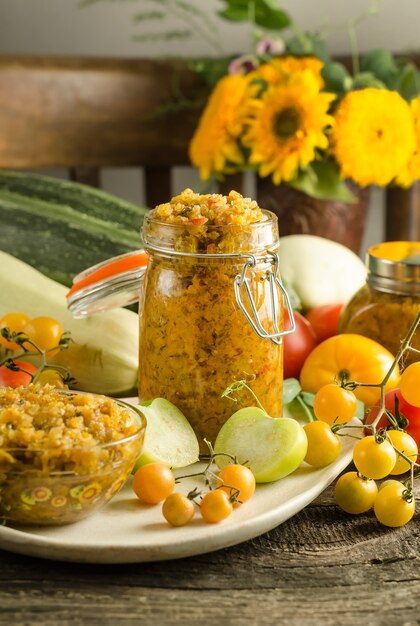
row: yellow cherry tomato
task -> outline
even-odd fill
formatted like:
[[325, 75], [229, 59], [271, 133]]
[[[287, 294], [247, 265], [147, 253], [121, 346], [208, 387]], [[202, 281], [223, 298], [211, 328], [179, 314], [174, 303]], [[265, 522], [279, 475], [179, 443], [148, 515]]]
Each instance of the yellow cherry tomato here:
[[229, 496], [234, 507], [236, 507], [250, 499], [254, 493], [256, 485], [255, 477], [249, 468], [239, 464], [230, 464], [221, 469], [218, 475], [216, 486], [226, 492]]
[[330, 425], [335, 424], [342, 424], [351, 420], [357, 412], [357, 398], [351, 390], [347, 390], [334, 383], [329, 383], [320, 388], [317, 392], [314, 398], [314, 412], [316, 417]]
[[314, 467], [324, 467], [335, 461], [339, 455], [341, 450], [341, 440], [331, 429], [327, 423], [323, 421], [314, 421], [307, 424], [303, 427], [307, 436], [308, 444], [307, 452], [304, 461]]
[[28, 336], [41, 350], [48, 351], [48, 356], [52, 356], [60, 350], [53, 350], [58, 344], [63, 334], [63, 329], [60, 323], [50, 317], [42, 316], [30, 320], [25, 327], [25, 332]]
[[399, 485], [403, 484], [399, 481], [395, 479], [387, 479], [380, 484], [378, 489], [379, 491], [387, 486], [392, 485]]
[[337, 481], [334, 491], [337, 504], [346, 512], [352, 514], [360, 514], [369, 510], [373, 505], [378, 493], [378, 489], [374, 480], [361, 477], [357, 472], [352, 471], [344, 474]]
[[403, 454], [414, 462], [416, 462], [418, 453], [418, 447], [416, 442], [409, 434], [404, 431], [391, 429], [387, 431], [387, 436], [396, 450], [397, 454], [397, 458], [394, 467], [390, 473], [392, 475], [399, 475], [409, 471], [411, 467], [410, 463], [397, 453], [399, 451], [403, 453]]
[[399, 527], [408, 523], [413, 517], [415, 510], [415, 502], [414, 497], [409, 495], [406, 487], [401, 483], [398, 485], [390, 484], [382, 488], [379, 492], [375, 500], [374, 507], [375, 514], [379, 522], [384, 525], [390, 527]]
[[378, 442], [374, 436], [370, 435], [358, 441], [353, 450], [353, 461], [358, 471], [365, 477], [373, 479], [380, 479], [390, 474], [394, 467], [397, 459], [397, 455], [390, 442], [386, 440]]
[[58, 371], [53, 369], [44, 369], [36, 375], [33, 382], [38, 383], [42, 385], [51, 385], [56, 388], [61, 389], [69, 389], [68, 385], [64, 383], [63, 379], [60, 375]]
[[132, 486], [135, 493], [140, 500], [148, 504], [156, 504], [167, 498], [173, 491], [175, 484], [175, 478], [173, 473], [169, 467], [161, 463], [150, 463], [141, 467], [134, 473]]
[[416, 407], [420, 407], [420, 362], [416, 361], [410, 365], [402, 372], [400, 382], [400, 392], [405, 401], [411, 405]]
[[[342, 380], [343, 376], [348, 380], [368, 384], [380, 384], [390, 368], [393, 361], [393, 357], [390, 352], [376, 342], [364, 336], [353, 334], [342, 334], [331, 337], [318, 345], [308, 356], [301, 371], [300, 380], [303, 390], [316, 393], [323, 385]], [[376, 387], [358, 387], [354, 392], [355, 396], [368, 407], [378, 403], [380, 399], [380, 389]], [[396, 366], [389, 379], [386, 386], [387, 391], [398, 386], [400, 374], [398, 366]]]
[[[10, 332], [17, 332], [15, 333], [23, 332], [26, 326], [30, 319], [30, 317], [24, 313], [18, 312], [12, 312], [3, 316], [0, 320], [0, 330], [4, 328], [8, 328]], [[19, 345], [12, 341], [7, 340], [2, 336], [0, 331], [0, 343], [2, 345], [9, 350], [13, 350], [13, 351], [21, 349]]]
[[221, 489], [216, 489], [205, 494], [200, 503], [200, 512], [204, 520], [208, 523], [218, 523], [227, 518], [233, 512], [233, 507], [228, 494]]
[[174, 492], [167, 496], [162, 506], [162, 512], [165, 519], [173, 526], [178, 527], [186, 525], [193, 517], [195, 512], [194, 504], [188, 497], [183, 494], [178, 492]]

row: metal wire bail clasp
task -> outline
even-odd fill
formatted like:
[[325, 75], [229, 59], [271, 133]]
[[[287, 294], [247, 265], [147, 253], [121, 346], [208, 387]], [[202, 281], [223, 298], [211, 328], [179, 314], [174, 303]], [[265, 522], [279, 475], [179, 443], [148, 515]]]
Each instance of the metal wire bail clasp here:
[[[235, 276], [234, 285], [236, 300], [241, 310], [257, 335], [262, 338], [269, 339], [273, 344], [280, 345], [282, 342], [282, 337], [295, 331], [296, 326], [292, 308], [289, 296], [280, 279], [279, 274], [279, 259], [278, 254], [268, 251], [264, 257], [257, 257], [253, 255], [249, 255], [247, 260], [244, 264], [241, 273]], [[256, 267], [259, 262], [265, 264], [270, 263], [271, 267], [267, 270], [263, 280], [269, 280], [270, 297], [274, 332], [270, 333], [263, 327], [253, 298], [249, 282], [251, 281], [246, 275], [248, 268]], [[278, 290], [279, 288], [284, 297], [290, 320], [291, 325], [290, 329], [281, 331], [279, 330], [280, 304]], [[241, 295], [241, 288], [244, 287], [252, 314], [252, 316], [248, 311], [244, 305]]]

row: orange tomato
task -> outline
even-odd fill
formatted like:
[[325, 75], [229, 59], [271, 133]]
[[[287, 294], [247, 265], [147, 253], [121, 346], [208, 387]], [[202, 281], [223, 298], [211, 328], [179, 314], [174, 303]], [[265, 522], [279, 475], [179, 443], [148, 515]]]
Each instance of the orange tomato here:
[[[300, 382], [303, 390], [316, 393], [321, 387], [336, 380], [340, 381], [344, 375], [347, 380], [368, 384], [380, 384], [390, 368], [393, 361], [393, 356], [387, 349], [371, 339], [357, 334], [342, 334], [331, 337], [320, 344], [309, 354], [303, 366], [300, 377]], [[368, 407], [372, 406], [380, 400], [380, 387], [359, 387], [354, 390], [354, 395]], [[391, 375], [386, 386], [386, 391], [398, 386], [400, 375], [399, 369], [397, 365]]]

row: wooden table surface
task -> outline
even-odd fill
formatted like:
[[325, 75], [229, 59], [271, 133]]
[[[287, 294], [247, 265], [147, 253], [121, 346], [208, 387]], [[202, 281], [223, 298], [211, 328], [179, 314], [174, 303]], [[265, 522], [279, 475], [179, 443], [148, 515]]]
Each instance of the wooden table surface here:
[[372, 512], [358, 516], [350, 516], [340, 511], [334, 502], [331, 487], [307, 508], [272, 531], [255, 539], [225, 550], [175, 561], [121, 565], [94, 565], [63, 563], [38, 559], [0, 551], [0, 624], [10, 626], [98, 625], [103, 626], [243, 625], [247, 624], [305, 626], [370, 625], [411, 626], [420, 623], [420, 513], [405, 527], [393, 530], [382, 527], [377, 523]]

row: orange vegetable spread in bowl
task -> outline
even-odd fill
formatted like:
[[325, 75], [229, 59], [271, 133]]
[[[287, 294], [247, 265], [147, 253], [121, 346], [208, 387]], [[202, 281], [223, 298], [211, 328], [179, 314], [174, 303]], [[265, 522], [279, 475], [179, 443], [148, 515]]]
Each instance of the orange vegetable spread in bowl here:
[[8, 521], [26, 524], [57, 524], [73, 522], [85, 517], [109, 500], [122, 487], [130, 473], [141, 450], [145, 429], [145, 421], [135, 408], [107, 397], [58, 390], [48, 385], [31, 384], [27, 387], [12, 388], [0, 387], [0, 516]]
[[[233, 191], [227, 196], [216, 194], [197, 194], [188, 189], [167, 203], [158, 206], [145, 217], [143, 235], [149, 258], [140, 323], [139, 393], [141, 401], [162, 396], [174, 403], [188, 418], [200, 441], [204, 438], [214, 441], [220, 428], [236, 408], [253, 404], [253, 398], [245, 391], [238, 395], [238, 403], [235, 407], [230, 399], [220, 397], [226, 387], [235, 380], [246, 379], [271, 416], [280, 416], [282, 409], [282, 345], [277, 345], [257, 335], [238, 304], [235, 292], [235, 279], [241, 274], [248, 259], [253, 255], [259, 258], [257, 264], [246, 267], [246, 279], [261, 324], [269, 332], [273, 332], [273, 313], [267, 272], [271, 265], [264, 255], [277, 252], [279, 240], [276, 216], [258, 207], [256, 202]], [[252, 310], [243, 290], [243, 300], [249, 314]], [[280, 305], [279, 327], [283, 328], [283, 313]]]

